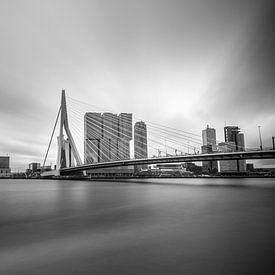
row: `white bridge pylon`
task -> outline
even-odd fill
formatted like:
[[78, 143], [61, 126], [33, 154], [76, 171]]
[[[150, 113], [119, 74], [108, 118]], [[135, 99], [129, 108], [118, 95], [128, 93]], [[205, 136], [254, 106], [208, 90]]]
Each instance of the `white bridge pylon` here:
[[[80, 156], [78, 152], [69, 127], [67, 111], [65, 92], [64, 88], [62, 91], [61, 97], [60, 116], [60, 130], [58, 138], [58, 145], [57, 162], [56, 169], [58, 172], [62, 168], [66, 168], [75, 166], [75, 161], [77, 166], [83, 165]], [[65, 141], [64, 137], [63, 130], [64, 128], [67, 138]]]

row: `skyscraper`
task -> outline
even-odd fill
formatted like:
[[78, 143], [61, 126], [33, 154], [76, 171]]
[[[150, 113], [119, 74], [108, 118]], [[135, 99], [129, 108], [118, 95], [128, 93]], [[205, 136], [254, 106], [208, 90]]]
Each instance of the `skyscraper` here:
[[120, 113], [118, 117], [119, 123], [119, 142], [118, 147], [120, 148], [119, 153], [119, 159], [130, 159], [130, 140], [132, 140], [132, 114], [130, 113]]
[[85, 138], [84, 145], [84, 153], [85, 163], [101, 162], [122, 159], [130, 159], [130, 141], [132, 138], [132, 114], [127, 113], [123, 113], [118, 116], [118, 115], [110, 113], [100, 113], [90, 112], [85, 114], [84, 119], [84, 134]]
[[213, 148], [213, 150], [216, 145], [216, 130], [214, 128], [210, 128], [208, 124], [206, 128], [207, 129], [202, 130], [202, 135], [203, 145], [212, 145]]
[[[238, 151], [245, 151], [244, 134], [240, 132], [240, 128], [237, 126], [225, 126], [224, 129], [224, 134], [225, 142], [223, 143], [219, 143], [219, 150], [223, 152]], [[246, 160], [231, 160], [229, 161], [220, 161], [220, 171], [223, 172], [245, 172], [246, 170]]]
[[106, 161], [115, 160], [119, 159], [119, 155], [118, 151], [119, 151], [118, 145], [119, 133], [119, 126], [118, 117], [116, 114], [108, 113], [103, 113], [102, 116], [102, 130], [103, 136], [101, 142], [101, 148], [100, 148], [102, 155], [102, 161]]
[[[147, 158], [148, 157], [147, 138], [147, 129], [146, 124], [142, 121], [138, 121], [140, 122], [136, 122], [134, 126], [134, 155], [135, 159]], [[135, 167], [135, 170], [136, 172], [142, 169], [146, 169], [147, 167], [147, 165], [139, 165]]]
[[[235, 160], [224, 160], [219, 162], [220, 164], [220, 171], [221, 173], [230, 172], [237, 172], [238, 170], [237, 161]], [[222, 142], [218, 144], [218, 148], [220, 152], [227, 153], [236, 151], [235, 150], [235, 143], [233, 142]]]
[[225, 126], [224, 129], [224, 134], [225, 142], [233, 142], [235, 143], [236, 151], [240, 151], [238, 149], [238, 135], [240, 131], [240, 128], [237, 126]]
[[102, 120], [102, 118], [101, 113], [90, 112], [85, 114], [84, 119], [84, 162], [87, 163], [99, 162], [103, 161], [102, 156], [101, 149], [101, 145], [103, 137]]
[[[207, 154], [212, 153], [212, 152], [217, 150], [216, 141], [216, 131], [214, 128], [210, 128], [208, 124], [206, 128], [207, 129], [202, 130], [202, 138], [203, 144], [202, 148], [201, 146], [202, 154]], [[218, 172], [218, 165], [217, 161], [203, 161], [202, 164], [202, 169], [203, 173], [209, 174]]]
[[10, 164], [10, 157], [8, 156], [0, 156], [0, 177], [10, 177], [11, 173]]

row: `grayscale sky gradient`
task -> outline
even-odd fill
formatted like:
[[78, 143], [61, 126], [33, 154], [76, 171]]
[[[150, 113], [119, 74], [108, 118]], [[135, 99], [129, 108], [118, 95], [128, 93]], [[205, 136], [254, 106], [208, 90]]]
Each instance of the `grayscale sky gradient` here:
[[[200, 134], [202, 129], [208, 124], [217, 130], [218, 139], [223, 140], [223, 125], [238, 125], [244, 133], [247, 147], [259, 147], [258, 125], [261, 126], [264, 146], [271, 146], [271, 136], [275, 136], [275, 20], [274, 1], [232, 0], [180, 0], [100, 0], [28, 1], [0, 0], [0, 130], [0, 155], [8, 153], [11, 157], [12, 169], [24, 170], [31, 161], [42, 162], [60, 102], [60, 92], [63, 87], [69, 97], [118, 112], [131, 112], [140, 118]], [[260, 164], [271, 164], [265, 161]]]

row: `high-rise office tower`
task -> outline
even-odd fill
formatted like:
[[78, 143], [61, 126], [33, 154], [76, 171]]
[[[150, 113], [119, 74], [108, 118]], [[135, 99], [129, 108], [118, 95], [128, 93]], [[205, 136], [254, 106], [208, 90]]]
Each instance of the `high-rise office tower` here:
[[130, 142], [132, 139], [132, 114], [130, 113], [120, 113], [118, 117], [119, 123], [119, 142], [118, 147], [120, 148], [119, 153], [119, 159], [130, 159]]
[[[205, 174], [213, 174], [218, 172], [218, 162], [214, 160], [212, 161], [202, 161], [202, 172]], [[201, 148], [202, 154], [210, 154], [214, 152], [213, 149], [212, 145], [203, 145]], [[216, 151], [216, 145], [215, 147], [215, 153]]]
[[[225, 126], [224, 129], [224, 134], [225, 142], [219, 144], [220, 151], [224, 152], [241, 151], [245, 151], [244, 134], [240, 132], [240, 128], [237, 126]], [[245, 172], [246, 170], [246, 161], [244, 160], [232, 160], [228, 161], [220, 161], [220, 171], [223, 172]]]
[[98, 113], [90, 112], [85, 114], [84, 119], [84, 134], [85, 138], [84, 145], [84, 153], [85, 163], [101, 162], [122, 159], [130, 159], [130, 141], [132, 138], [132, 114], [124, 113], [118, 115], [110, 113]]
[[216, 145], [216, 130], [214, 128], [210, 128], [208, 124], [206, 128], [207, 129], [202, 130], [202, 135], [203, 145], [212, 145], [212, 147], [215, 147]]
[[[142, 121], [138, 121], [140, 122], [136, 122], [134, 126], [134, 155], [135, 159], [147, 158], [148, 156], [147, 137], [147, 129], [146, 124]], [[142, 169], [146, 169], [147, 167], [147, 165], [138, 165], [134, 167], [136, 172]]]
[[101, 145], [103, 137], [102, 120], [102, 118], [101, 113], [90, 112], [85, 114], [84, 119], [84, 159], [85, 163], [102, 162]]
[[10, 164], [10, 157], [8, 156], [0, 156], [0, 177], [10, 177], [11, 173]]
[[118, 146], [119, 132], [119, 126], [118, 117], [116, 114], [108, 113], [103, 113], [102, 116], [102, 127], [103, 135], [101, 147], [102, 157], [102, 161], [107, 161], [119, 159]]
[[238, 149], [238, 137], [240, 130], [241, 129], [237, 126], [225, 126], [224, 129], [224, 134], [225, 142], [234, 142], [236, 147], [236, 151], [240, 151]]
[[[210, 128], [208, 124], [206, 128], [207, 129], [202, 130], [202, 136], [203, 146], [201, 147], [202, 153], [203, 154], [208, 154], [212, 153], [217, 150], [216, 141], [216, 131], [214, 128]], [[203, 173], [210, 174], [218, 172], [218, 165], [217, 161], [203, 161], [202, 164], [202, 169]]]
[[[237, 142], [238, 150], [236, 151], [245, 151], [245, 149], [244, 134], [242, 133], [238, 133], [237, 138]], [[245, 172], [246, 170], [246, 160], [238, 160], [237, 162], [238, 168], [240, 172]]]
[[[236, 172], [238, 171], [237, 162], [236, 160], [222, 160], [224, 161], [219, 161], [220, 167], [220, 171], [221, 173], [226, 172]], [[236, 151], [235, 150], [235, 143], [233, 142], [222, 142], [218, 144], [218, 148], [220, 152], [227, 153]]]

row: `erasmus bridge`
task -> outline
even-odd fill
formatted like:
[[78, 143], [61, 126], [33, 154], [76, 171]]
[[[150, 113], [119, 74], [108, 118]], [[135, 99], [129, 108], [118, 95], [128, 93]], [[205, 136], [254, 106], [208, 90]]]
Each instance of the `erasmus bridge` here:
[[[106, 152], [103, 148], [95, 150], [93, 146], [86, 144], [93, 153], [94, 159], [88, 161], [84, 151], [84, 163], [80, 155], [69, 124], [66, 99], [65, 90], [62, 90], [61, 97], [61, 102], [44, 161], [43, 166], [44, 167], [56, 128], [59, 121], [59, 131], [57, 153], [56, 169], [51, 171], [43, 172], [41, 176], [55, 176], [70, 175], [91, 170], [105, 168], [112, 168], [137, 165], [145, 165], [167, 163], [197, 162], [206, 161], [229, 160], [264, 159], [275, 159], [275, 152], [274, 148], [269, 148], [262, 150], [250, 148], [238, 148], [232, 152], [199, 153], [202, 143], [199, 135], [154, 123], [146, 122], [148, 126], [148, 144], [146, 139], [146, 146], [148, 145], [148, 156], [146, 148], [146, 158], [139, 149], [139, 153], [135, 153], [135, 158], [130, 158], [120, 157], [127, 149], [123, 143], [116, 145], [117, 156], [106, 156]], [[77, 122], [74, 126], [80, 125], [83, 129], [84, 121], [84, 114], [76, 110], [70, 110], [75, 117]], [[109, 126], [110, 122], [105, 128], [105, 130], [109, 136], [115, 135], [114, 130]], [[97, 123], [90, 118], [90, 123], [98, 127]], [[80, 137], [80, 142], [84, 144], [84, 137]], [[113, 150], [114, 144], [107, 144]], [[73, 102], [76, 103], [81, 101], [74, 100]], [[77, 131], [74, 132], [77, 136]]]

